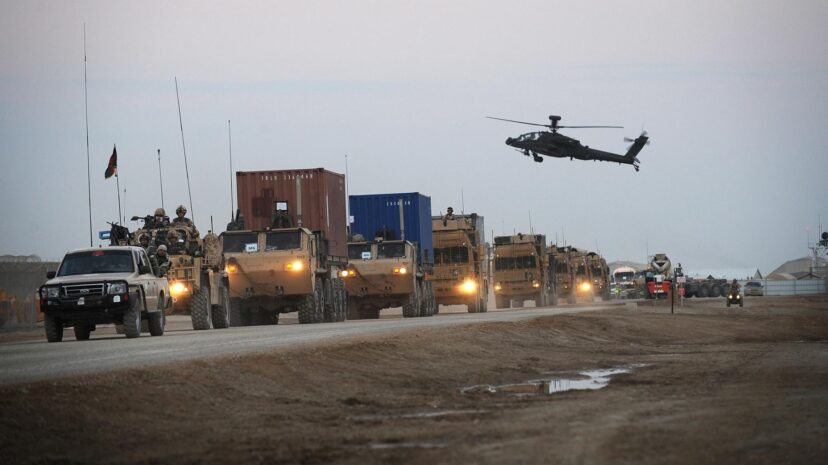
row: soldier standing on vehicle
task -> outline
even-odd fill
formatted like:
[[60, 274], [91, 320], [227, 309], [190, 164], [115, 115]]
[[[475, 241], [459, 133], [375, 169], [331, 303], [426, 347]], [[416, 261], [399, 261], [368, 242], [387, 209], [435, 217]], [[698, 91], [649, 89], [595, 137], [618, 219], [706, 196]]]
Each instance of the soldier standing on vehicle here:
[[448, 206], [447, 211], [444, 217], [444, 220], [451, 220], [455, 219], [455, 217], [453, 213], [453, 208]]
[[180, 254], [182, 245], [179, 241], [179, 237], [178, 233], [174, 230], [169, 230], [166, 237], [167, 241], [167, 252], [173, 254]]
[[150, 224], [144, 225], [148, 228], [161, 228], [167, 226], [169, 226], [169, 222], [166, 218], [166, 211], [162, 208], [157, 208], [154, 213], [154, 215]]
[[149, 246], [149, 236], [146, 234], [142, 234], [139, 238], [139, 244], [144, 250], [148, 250]]
[[179, 205], [176, 210], [177, 217], [172, 221], [173, 226], [181, 227], [182, 226], [189, 228], [192, 231], [193, 237], [198, 237], [199, 233], [197, 229], [191, 219], [186, 218], [187, 209], [183, 205]]

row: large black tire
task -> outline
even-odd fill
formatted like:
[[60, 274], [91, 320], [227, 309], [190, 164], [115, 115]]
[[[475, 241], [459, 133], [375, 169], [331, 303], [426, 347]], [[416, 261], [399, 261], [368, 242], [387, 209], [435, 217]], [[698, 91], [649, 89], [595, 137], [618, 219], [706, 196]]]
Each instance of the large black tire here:
[[701, 285], [698, 291], [698, 297], [704, 298], [709, 297], [710, 293], [710, 288], [706, 285]]
[[323, 282], [324, 305], [323, 314], [323, 318], [324, 322], [332, 322], [336, 321], [337, 305], [333, 280], [331, 279], [325, 279]]
[[336, 322], [342, 322], [347, 320], [348, 305], [347, 291], [344, 282], [340, 279], [334, 279], [334, 290], [337, 299]]
[[229, 290], [223, 285], [219, 287], [219, 304], [211, 306], [212, 314], [211, 316], [214, 329], [225, 329], [230, 326], [229, 313]]
[[403, 306], [403, 316], [406, 318], [411, 318], [420, 316], [420, 303], [419, 286], [415, 283], [406, 303]]
[[740, 299], [739, 304], [740, 308], [741, 307], [745, 306], [743, 305], [744, 303], [744, 299]]
[[209, 291], [203, 287], [194, 292], [191, 298], [189, 307], [193, 328], [195, 330], [207, 330], [211, 329], [211, 321], [209, 297]]
[[63, 338], [63, 323], [56, 317], [45, 312], [44, 317], [44, 326], [46, 337], [48, 342], [61, 342]]
[[722, 288], [718, 285], [713, 285], [711, 288], [710, 293], [710, 297], [719, 297], [723, 295], [727, 295], [726, 293], [722, 293]]
[[729, 309], [730, 305], [731, 307], [731, 303], [730, 299], [727, 299], [726, 301], [726, 305]]
[[298, 315], [300, 324], [312, 324], [324, 322], [324, 290], [322, 280], [317, 278], [315, 282], [315, 288], [313, 293], [306, 296], [299, 306]]
[[163, 309], [158, 311], [149, 313], [148, 320], [148, 326], [149, 332], [151, 336], [163, 336], [165, 328], [166, 320], [165, 315]]
[[259, 309], [252, 310], [249, 317], [252, 325], [258, 326], [263, 325], [278, 325], [280, 315], [278, 312], [261, 308], [257, 308]]
[[123, 319], [124, 333], [127, 338], [135, 338], [140, 337], [142, 320], [143, 301], [141, 294], [134, 295], [136, 296], [131, 296], [129, 308], [124, 312]]
[[428, 317], [433, 316], [434, 312], [434, 298], [432, 284], [430, 281], [423, 281], [422, 284], [421, 296], [420, 311], [420, 317]]
[[467, 302], [467, 309], [468, 313], [479, 313], [480, 311], [480, 302], [476, 297]]
[[568, 296], [567, 297], [567, 303], [570, 304], [575, 304], [576, 302], [576, 298], [574, 290], [571, 290]]
[[91, 332], [95, 325], [89, 324], [75, 324], [73, 328], [76, 340], [87, 340], [90, 338]]
[[360, 311], [357, 301], [353, 298], [349, 296], [347, 300], [347, 320], [355, 320], [362, 319], [362, 314]]
[[228, 315], [228, 319], [230, 327], [250, 326], [249, 313], [243, 313], [242, 306], [242, 299], [237, 297], [229, 298]]

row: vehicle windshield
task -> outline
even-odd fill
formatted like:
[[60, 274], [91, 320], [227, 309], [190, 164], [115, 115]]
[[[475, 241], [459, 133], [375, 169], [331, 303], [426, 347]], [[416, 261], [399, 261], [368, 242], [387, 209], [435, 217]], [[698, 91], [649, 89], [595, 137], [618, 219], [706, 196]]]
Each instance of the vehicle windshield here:
[[254, 252], [257, 245], [257, 233], [246, 233], [244, 234], [225, 234], [222, 236], [223, 248], [223, 252], [236, 253], [245, 252], [248, 248], [248, 246], [252, 244], [254, 248]]
[[615, 274], [615, 280], [621, 282], [632, 281], [634, 277], [635, 272], [618, 272], [616, 273]]
[[271, 232], [267, 233], [265, 251], [284, 250], [290, 250], [299, 249], [301, 245], [301, 233], [298, 231], [290, 231], [286, 232]]
[[556, 273], [559, 274], [568, 274], [569, 270], [569, 267], [566, 261], [560, 260], [562, 261], [556, 261], [555, 268]]
[[101, 273], [125, 273], [133, 272], [134, 268], [132, 254], [131, 250], [112, 250], [100, 249], [97, 250], [73, 253], [66, 255], [57, 273], [57, 276], [68, 276]]
[[758, 282], [748, 282], [744, 285], [747, 287], [761, 287], [761, 284]]
[[[371, 244], [348, 244], [348, 258], [356, 260], [367, 259], [371, 258]], [[362, 255], [366, 253], [369, 255]]]
[[460, 263], [469, 263], [469, 253], [468, 248], [456, 246], [458, 247], [454, 247], [434, 248], [434, 265]]
[[384, 258], [401, 258], [405, 257], [405, 242], [387, 243], [383, 242], [383, 243], [378, 244], [377, 258], [381, 259]]
[[521, 256], [517, 257], [499, 257], [495, 259], [495, 270], [501, 270], [517, 269], [536, 268], [536, 261], [534, 256]]

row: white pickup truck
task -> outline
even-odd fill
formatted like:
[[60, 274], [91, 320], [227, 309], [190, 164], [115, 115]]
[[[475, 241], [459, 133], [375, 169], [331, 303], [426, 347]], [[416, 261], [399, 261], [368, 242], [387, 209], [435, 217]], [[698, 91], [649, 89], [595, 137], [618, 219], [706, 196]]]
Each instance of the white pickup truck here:
[[103, 248], [84, 248], [67, 253], [62, 260], [58, 269], [47, 273], [47, 282], [39, 288], [40, 308], [44, 315], [45, 332], [48, 342], [60, 342], [63, 338], [63, 328], [72, 326], [77, 340], [87, 340], [97, 324], [115, 323], [122, 326], [126, 337], [133, 338], [141, 336], [142, 320], [147, 320], [149, 332], [152, 336], [160, 336], [164, 334], [165, 320], [164, 311], [171, 303], [167, 278], [155, 276], [147, 252], [142, 247], [126, 246], [115, 246]]

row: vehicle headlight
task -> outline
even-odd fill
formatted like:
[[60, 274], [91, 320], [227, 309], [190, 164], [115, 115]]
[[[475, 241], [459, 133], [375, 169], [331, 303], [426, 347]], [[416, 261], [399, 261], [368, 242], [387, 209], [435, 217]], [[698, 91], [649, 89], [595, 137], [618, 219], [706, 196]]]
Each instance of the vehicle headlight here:
[[112, 283], [110, 284], [109, 285], [109, 294], [126, 294], [127, 292], [127, 284], [125, 283]]
[[298, 260], [286, 264], [285, 269], [291, 271], [299, 271], [303, 270], [304, 266], [303, 262]]
[[170, 293], [176, 296], [180, 295], [184, 293], [188, 290], [185, 284], [181, 282], [175, 282], [170, 284]]
[[494, 287], [495, 291], [500, 291], [502, 289], [502, 285], [500, 283], [496, 283]]
[[343, 278], [350, 276], [348, 270], [342, 270], [339, 272], [339, 276]]
[[540, 283], [539, 283], [535, 281], [532, 283], [532, 287], [534, 288], [538, 288], [540, 287]]
[[238, 265], [234, 264], [231, 263], [226, 266], [226, 271], [229, 273], [234, 273], [238, 271]]
[[396, 267], [393, 269], [393, 273], [396, 274], [405, 274], [407, 273], [407, 269], [404, 267]]
[[728, 298], [731, 299], [732, 299], [732, 295], [728, 295]]
[[46, 297], [49, 298], [54, 299], [59, 298], [60, 291], [60, 287], [47, 287], [46, 290]]
[[582, 291], [589, 291], [591, 288], [592, 287], [590, 283], [586, 282], [584, 282], [579, 286]]
[[466, 293], [471, 293], [475, 292], [477, 288], [477, 283], [473, 280], [469, 278], [465, 279], [461, 286], [461, 289]]
[[739, 299], [741, 298], [741, 295], [737, 295], [736, 298]]

